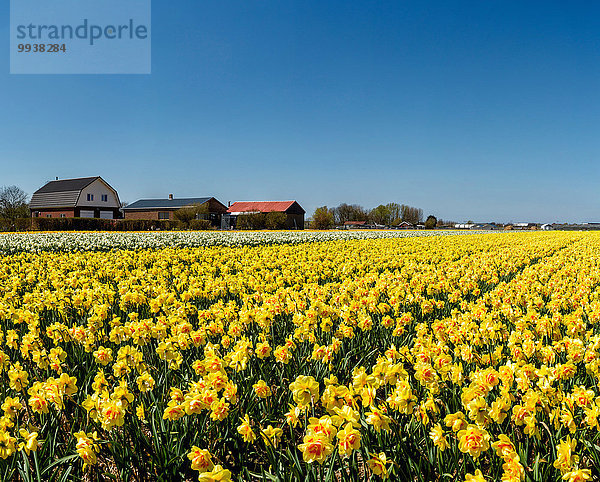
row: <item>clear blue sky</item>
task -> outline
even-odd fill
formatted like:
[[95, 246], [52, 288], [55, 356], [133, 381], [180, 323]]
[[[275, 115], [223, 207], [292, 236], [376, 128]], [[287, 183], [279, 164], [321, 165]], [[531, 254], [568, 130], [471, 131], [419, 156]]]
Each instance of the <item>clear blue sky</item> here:
[[0, 7], [5, 48], [0, 49], [0, 168], [0, 185], [18, 185], [30, 194], [50, 179], [101, 175], [119, 191], [122, 200], [132, 202], [140, 198], [175, 196], [214, 196], [223, 202], [238, 200], [297, 199], [311, 215], [316, 206], [355, 202], [369, 208], [388, 202], [407, 203], [444, 219], [489, 221], [600, 221], [600, 4], [595, 1], [392, 1], [180, 0], [173, 2], [154, 0], [152, 7], [152, 75], [9, 75], [8, 1]]

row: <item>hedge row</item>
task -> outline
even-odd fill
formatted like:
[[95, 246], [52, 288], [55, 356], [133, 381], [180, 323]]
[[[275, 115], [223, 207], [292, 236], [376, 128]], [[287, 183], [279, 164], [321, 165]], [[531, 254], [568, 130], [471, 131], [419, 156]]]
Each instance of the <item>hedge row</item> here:
[[237, 217], [236, 226], [237, 229], [251, 229], [255, 230], [260, 229], [272, 229], [270, 230], [284, 229], [287, 221], [287, 217], [285, 213], [279, 212], [271, 212], [267, 213], [254, 213], [242, 214]]
[[132, 219], [112, 220], [93, 218], [21, 218], [14, 220], [0, 219], [0, 231], [26, 231], [30, 230], [49, 231], [146, 231], [159, 230], [163, 231], [168, 230], [204, 230], [213, 229], [210, 221], [204, 220], [192, 220], [187, 223], [169, 220], [136, 220]]
[[4, 219], [6, 218], [0, 218], [0, 231], [26, 231], [31, 229], [31, 218], [18, 218], [14, 220]]

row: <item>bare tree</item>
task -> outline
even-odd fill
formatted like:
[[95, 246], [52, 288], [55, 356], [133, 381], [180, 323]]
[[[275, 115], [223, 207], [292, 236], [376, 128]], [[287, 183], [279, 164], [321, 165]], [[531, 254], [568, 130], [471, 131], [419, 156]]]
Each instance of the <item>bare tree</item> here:
[[412, 224], [417, 224], [423, 221], [423, 211], [422, 209], [409, 206], [403, 204], [401, 207], [402, 220], [408, 222]]
[[391, 225], [399, 224], [402, 220], [402, 207], [400, 204], [391, 202], [386, 205], [389, 212], [389, 219]]
[[30, 216], [26, 193], [18, 187], [13, 185], [0, 188], [0, 217], [13, 223], [17, 218], [27, 218]]
[[332, 210], [334, 216], [334, 220], [336, 224], [341, 225], [348, 221], [365, 221], [367, 218], [367, 212], [362, 206], [355, 204], [350, 205], [345, 203], [343, 203], [338, 206]]

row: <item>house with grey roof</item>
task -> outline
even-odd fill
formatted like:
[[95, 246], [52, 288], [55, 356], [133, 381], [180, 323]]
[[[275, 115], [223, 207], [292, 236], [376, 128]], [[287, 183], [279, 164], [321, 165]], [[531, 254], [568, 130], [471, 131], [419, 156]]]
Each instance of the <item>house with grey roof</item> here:
[[227, 207], [223, 204], [213, 197], [181, 198], [175, 198], [171, 193], [167, 199], [162, 198], [158, 199], [141, 199], [123, 208], [125, 219], [166, 220], [173, 220], [175, 212], [180, 209], [198, 206], [204, 206], [206, 211], [203, 217], [211, 221], [214, 226], [220, 226], [222, 215], [227, 212]]
[[69, 217], [100, 218], [105, 219], [117, 219], [121, 217], [120, 202], [117, 191], [99, 176], [90, 177], [50, 181], [34, 193], [29, 204], [32, 217], [60, 217], [64, 218]]

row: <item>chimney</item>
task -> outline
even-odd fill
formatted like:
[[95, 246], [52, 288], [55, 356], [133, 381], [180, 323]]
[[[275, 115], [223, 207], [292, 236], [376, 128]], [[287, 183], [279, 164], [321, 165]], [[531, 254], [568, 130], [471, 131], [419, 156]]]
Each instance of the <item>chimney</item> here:
[[169, 200], [173, 200], [173, 194], [169, 194]]
[[59, 179], [58, 175], [57, 177], [56, 175], [56, 181], [60, 180]]
[[228, 207], [232, 206], [231, 205], [231, 201], [228, 201]]

